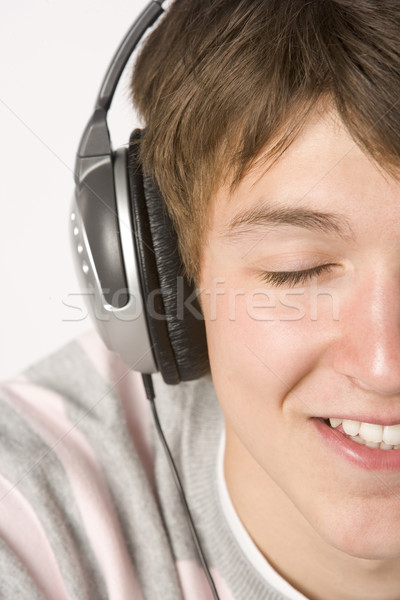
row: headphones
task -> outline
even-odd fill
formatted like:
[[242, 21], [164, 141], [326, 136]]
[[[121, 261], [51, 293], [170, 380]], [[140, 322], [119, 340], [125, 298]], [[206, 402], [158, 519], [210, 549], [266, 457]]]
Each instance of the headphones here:
[[179, 493], [197, 551], [214, 599], [219, 599], [190, 511], [179, 475], [158, 418], [151, 374], [159, 371], [167, 385], [200, 378], [209, 371], [209, 365], [204, 322], [195, 288], [184, 278], [181, 258], [178, 251], [177, 237], [154, 176], [143, 172], [139, 157], [140, 143], [146, 131], [137, 129], [131, 134], [128, 146], [112, 151], [107, 121], [107, 114], [126, 63], [148, 29], [164, 14], [163, 1], [152, 1], [129, 30], [117, 51], [104, 78], [94, 109], [81, 139], [77, 153], [75, 171], [75, 190], [71, 215], [71, 237], [78, 277], [89, 310], [99, 334], [110, 350], [116, 352], [131, 369], [141, 372], [146, 393], [152, 408], [156, 429], [165, 452]]
[[166, 383], [173, 384], [198, 378], [209, 372], [209, 365], [204, 322], [195, 290], [183, 275], [182, 261], [178, 253], [177, 236], [166, 209], [154, 176], [143, 173], [139, 158], [140, 142], [146, 131], [137, 129], [131, 134], [129, 145], [112, 150], [107, 122], [107, 114], [125, 65], [145, 33], [164, 13], [161, 1], [152, 1], [132, 26], [117, 51], [104, 78], [94, 109], [81, 139], [77, 153], [75, 171], [75, 190], [71, 215], [71, 235], [76, 267], [82, 290], [97, 330], [109, 349], [119, 354], [125, 363], [133, 369], [148, 375], [159, 371]]

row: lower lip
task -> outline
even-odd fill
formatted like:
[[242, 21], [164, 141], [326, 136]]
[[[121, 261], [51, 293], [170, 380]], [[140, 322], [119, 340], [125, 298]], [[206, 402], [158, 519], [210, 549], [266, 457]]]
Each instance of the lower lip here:
[[336, 430], [327, 425], [322, 419], [316, 418], [310, 419], [323, 440], [334, 452], [358, 467], [367, 470], [392, 470], [390, 471], [400, 470], [400, 450], [385, 450], [369, 448], [370, 447], [355, 442]]

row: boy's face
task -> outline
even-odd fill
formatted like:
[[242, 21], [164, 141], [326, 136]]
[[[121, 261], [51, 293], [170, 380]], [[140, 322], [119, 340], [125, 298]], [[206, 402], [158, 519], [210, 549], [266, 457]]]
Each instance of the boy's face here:
[[[211, 209], [211, 225], [203, 256], [200, 286], [214, 383], [226, 420], [225, 476], [236, 509], [260, 548], [274, 555], [269, 543], [285, 527], [303, 540], [365, 558], [400, 557], [400, 450], [372, 449], [350, 440], [321, 421], [330, 417], [386, 425], [400, 422], [400, 183], [377, 169], [355, 144], [333, 114], [315, 115], [281, 159], [269, 169], [251, 173], [230, 195], [228, 189], [220, 190]], [[303, 277], [288, 284], [283, 274], [272, 280], [269, 272], [298, 272], [322, 265], [333, 265], [311, 279]]]

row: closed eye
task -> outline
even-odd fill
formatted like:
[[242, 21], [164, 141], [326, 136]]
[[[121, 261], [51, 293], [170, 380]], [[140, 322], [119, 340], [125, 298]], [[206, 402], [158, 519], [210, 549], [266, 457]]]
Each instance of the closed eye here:
[[291, 287], [300, 283], [304, 283], [309, 280], [320, 275], [320, 274], [331, 271], [335, 264], [323, 264], [307, 270], [297, 271], [276, 271], [264, 272], [261, 276], [261, 280], [276, 287], [287, 285]]

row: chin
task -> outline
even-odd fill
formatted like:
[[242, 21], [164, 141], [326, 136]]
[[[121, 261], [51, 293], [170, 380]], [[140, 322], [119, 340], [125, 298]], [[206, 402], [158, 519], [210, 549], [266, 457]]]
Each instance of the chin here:
[[399, 499], [395, 497], [396, 510], [379, 511], [364, 506], [358, 510], [349, 510], [340, 516], [336, 513], [333, 517], [330, 513], [312, 525], [327, 544], [343, 553], [354, 558], [372, 561], [384, 561], [400, 559], [400, 512]]
[[372, 561], [382, 561], [395, 560], [400, 558], [400, 546], [399, 537], [395, 540], [385, 540], [367, 539], [356, 539], [349, 542], [344, 542], [341, 540], [333, 540], [332, 545], [338, 550], [347, 555], [358, 559], [362, 559]]

